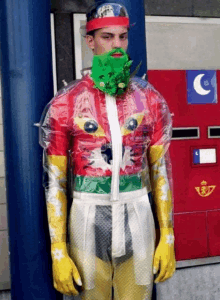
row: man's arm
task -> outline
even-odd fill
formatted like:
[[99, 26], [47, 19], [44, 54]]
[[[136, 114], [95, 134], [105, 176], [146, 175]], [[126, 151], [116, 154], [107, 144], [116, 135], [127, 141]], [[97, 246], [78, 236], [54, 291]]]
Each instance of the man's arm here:
[[67, 202], [66, 192], [67, 174], [67, 162], [68, 140], [68, 131], [67, 120], [68, 116], [67, 105], [67, 94], [59, 98], [52, 101], [41, 126], [41, 144], [45, 150], [45, 159], [44, 168], [48, 175], [48, 186], [45, 188], [46, 192], [46, 196], [48, 219], [51, 242], [51, 252], [53, 264], [52, 266], [53, 270], [54, 287], [62, 293], [70, 295], [77, 295], [78, 293], [73, 284], [73, 277], [78, 285], [82, 285], [80, 276], [73, 262], [70, 258], [67, 252], [66, 239]]
[[156, 92], [152, 93], [154, 99], [153, 104], [154, 126], [149, 149], [149, 156], [151, 172], [151, 176], [152, 190], [156, 209], [156, 213], [160, 229], [160, 240], [155, 252], [154, 261], [154, 272], [155, 274], [160, 270], [159, 274], [155, 281], [156, 282], [164, 281], [173, 275], [176, 266], [174, 248], [174, 238], [172, 216], [172, 187], [171, 164], [169, 158], [168, 150], [170, 142], [172, 125], [170, 113], [165, 100]]

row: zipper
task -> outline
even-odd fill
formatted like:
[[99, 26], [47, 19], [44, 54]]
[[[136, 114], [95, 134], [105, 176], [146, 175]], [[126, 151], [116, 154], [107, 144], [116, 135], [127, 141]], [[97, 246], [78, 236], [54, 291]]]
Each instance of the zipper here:
[[111, 196], [110, 200], [113, 201], [118, 201], [119, 199], [119, 184], [120, 166], [122, 162], [122, 139], [121, 132], [118, 115], [117, 107], [116, 102], [116, 98], [107, 94], [105, 94], [106, 104], [107, 114], [110, 128], [112, 147], [112, 171], [111, 192]]
[[119, 190], [120, 170], [120, 166], [122, 162], [122, 138], [121, 133], [116, 102], [116, 98], [107, 94], [105, 96], [107, 113], [110, 129], [112, 148], [112, 173], [111, 190], [110, 201], [116, 202], [112, 206], [112, 257], [119, 257], [125, 255], [126, 251], [125, 250], [125, 242], [124, 219], [124, 204], [119, 202]]

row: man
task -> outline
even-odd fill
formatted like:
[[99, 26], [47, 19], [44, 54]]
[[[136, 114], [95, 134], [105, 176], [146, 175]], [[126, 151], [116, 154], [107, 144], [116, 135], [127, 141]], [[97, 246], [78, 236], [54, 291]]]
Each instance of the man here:
[[[163, 281], [172, 276], [175, 270], [174, 241], [172, 225], [172, 203], [170, 187], [170, 167], [167, 151], [170, 140], [171, 123], [169, 111], [163, 98], [147, 82], [131, 80], [129, 71], [131, 63], [127, 54], [129, 21], [126, 8], [119, 4], [99, 4], [87, 16], [87, 30], [86, 41], [94, 56], [91, 75], [86, 75], [79, 81], [59, 92], [49, 105], [41, 128], [43, 132], [41, 142], [46, 152], [46, 160], [45, 167], [49, 176], [49, 185], [46, 191], [49, 227], [51, 238], [51, 251], [53, 262], [54, 287], [62, 293], [69, 295], [77, 295], [80, 288], [80, 299], [112, 299], [112, 286], [114, 293], [114, 299], [138, 300], [151, 299], [153, 275], [159, 272], [155, 282]], [[73, 202], [70, 213], [69, 229], [70, 235], [70, 250], [68, 254], [66, 242], [66, 229], [67, 209], [66, 182], [68, 161], [71, 161], [71, 171], [74, 177], [73, 194]], [[160, 229], [160, 240], [155, 252], [155, 228], [149, 199], [152, 190]]]

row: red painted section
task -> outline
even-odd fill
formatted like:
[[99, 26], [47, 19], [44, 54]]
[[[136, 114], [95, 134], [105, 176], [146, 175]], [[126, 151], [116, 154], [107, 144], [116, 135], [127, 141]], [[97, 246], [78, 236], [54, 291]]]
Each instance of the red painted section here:
[[[148, 80], [164, 97], [169, 105], [170, 111], [174, 114], [173, 119], [173, 127], [200, 127], [200, 139], [172, 140], [170, 148], [170, 154], [172, 163], [174, 190], [174, 210], [176, 246], [176, 256], [178, 260], [220, 255], [220, 203], [219, 199], [220, 191], [220, 186], [219, 182], [220, 174], [219, 162], [220, 154], [220, 138], [208, 138], [208, 126], [220, 126], [220, 107], [219, 90], [218, 93], [218, 104], [187, 104], [187, 95], [186, 70], [150, 70], [148, 73]], [[193, 165], [193, 149], [200, 149], [202, 148], [216, 148], [217, 160], [217, 164], [197, 165]], [[220, 87], [220, 71], [217, 71], [217, 87]]]

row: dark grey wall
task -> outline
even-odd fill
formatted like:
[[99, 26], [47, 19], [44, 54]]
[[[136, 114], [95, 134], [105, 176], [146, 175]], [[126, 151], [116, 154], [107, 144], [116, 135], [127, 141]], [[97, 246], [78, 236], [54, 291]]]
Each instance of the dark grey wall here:
[[[220, 17], [220, 0], [155, 0], [153, 1], [149, 0], [145, 0], [145, 11], [146, 15], [176, 16], [201, 17]], [[51, 8], [53, 12], [64, 12], [85, 13], [88, 7], [94, 3], [94, 0], [51, 0]], [[130, 1], [136, 1], [132, 0]]]
[[84, 13], [86, 12], [88, 7], [89, 7], [95, 3], [95, 1], [93, 0], [51, 0], [51, 6], [52, 12], [69, 12], [80, 13]]

